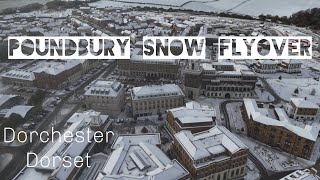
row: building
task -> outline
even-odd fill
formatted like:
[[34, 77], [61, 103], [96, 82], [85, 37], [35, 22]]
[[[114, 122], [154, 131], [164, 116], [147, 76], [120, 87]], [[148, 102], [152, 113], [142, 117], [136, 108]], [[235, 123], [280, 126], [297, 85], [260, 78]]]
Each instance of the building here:
[[246, 174], [246, 167], [248, 152], [248, 148], [235, 136], [223, 126], [216, 126], [208, 130], [194, 134], [189, 131], [182, 131], [175, 134], [174, 145], [174, 150], [179, 158], [180, 162], [187, 168], [192, 178], [197, 180], [212, 179], [216, 180], [227, 179], [225, 180], [234, 179], [238, 179], [242, 177]]
[[256, 72], [261, 73], [275, 73], [279, 71], [279, 68], [278, 63], [272, 60], [258, 60], [258, 62], [256, 63], [254, 63], [254, 68]]
[[288, 116], [297, 120], [313, 120], [317, 119], [320, 107], [315, 103], [305, 98], [291, 98], [289, 103], [286, 104], [286, 109]]
[[17, 69], [9, 71], [1, 75], [2, 81], [6, 84], [10, 84], [15, 86], [30, 87], [35, 87], [45, 89], [58, 89], [67, 86], [71, 82], [80, 77], [82, 73], [82, 61], [77, 60], [61, 61], [51, 61], [38, 61], [37, 63], [33, 64], [28, 67], [24, 69]]
[[317, 151], [314, 147], [319, 133], [319, 129], [315, 126], [307, 125], [303, 123], [299, 123], [294, 120], [289, 118], [283, 108], [271, 108], [263, 107], [260, 103], [259, 107], [254, 99], [244, 99], [243, 102], [244, 102], [241, 108], [242, 117], [246, 123], [248, 131], [248, 136], [256, 140], [268, 145], [272, 147], [276, 147], [288, 153], [308, 160], [312, 157], [312, 153]]
[[257, 81], [257, 77], [255, 73], [250, 70], [247, 66], [226, 62], [200, 63], [200, 60], [190, 60], [184, 71], [184, 83], [186, 96], [191, 99], [197, 99], [201, 95], [208, 97], [229, 98], [237, 98], [250, 97], [254, 95], [255, 85]]
[[294, 59], [290, 60], [282, 60], [280, 66], [280, 70], [287, 73], [300, 73], [301, 71], [302, 62], [298, 60]]
[[211, 128], [216, 125], [216, 110], [207, 106], [204, 106], [197, 102], [191, 101], [193, 102], [188, 102], [185, 106], [167, 110], [167, 119], [166, 126], [169, 130], [172, 135], [179, 132], [183, 130], [190, 130], [192, 134], [193, 133], [196, 133], [207, 130]]
[[93, 154], [91, 157], [89, 161], [90, 167], [86, 167], [79, 177], [79, 180], [95, 180], [99, 173], [101, 171], [105, 164], [109, 156], [105, 154], [100, 152], [101, 153]]
[[[56, 141], [52, 140], [54, 142], [48, 144], [38, 156], [38, 162], [32, 161], [30, 165], [35, 167], [29, 167], [25, 166], [21, 172], [13, 179], [18, 180], [29, 180], [31, 176], [34, 179], [46, 179], [50, 180], [69, 179], [78, 179], [81, 173], [80, 173], [87, 165], [83, 164], [83, 167], [76, 167], [73, 162], [68, 168], [69, 163], [64, 165], [63, 157], [68, 156], [70, 157], [69, 161], [74, 162], [75, 158], [81, 157], [87, 161], [86, 156], [91, 155], [96, 152], [98, 148], [100, 143], [95, 140], [94, 132], [99, 131], [103, 133], [109, 132], [107, 130], [111, 122], [108, 115], [103, 115], [99, 112], [91, 111], [85, 111], [87, 112], [73, 114], [69, 119], [66, 124], [67, 127], [64, 132], [61, 132], [61, 139], [58, 137]], [[103, 147], [105, 147], [105, 142], [100, 144], [104, 144]], [[80, 136], [81, 138], [76, 138]], [[67, 139], [69, 141], [64, 141]]]
[[114, 117], [118, 116], [120, 114], [125, 102], [125, 90], [124, 85], [119, 82], [115, 81], [105, 80], [99, 79], [95, 81], [94, 81], [87, 90], [84, 95], [85, 102], [87, 107], [87, 109], [92, 109], [96, 111], [104, 113]]
[[309, 169], [301, 170], [297, 170], [284, 177], [278, 180], [319, 180], [320, 178], [317, 174], [317, 170], [313, 168]]
[[149, 116], [154, 115], [158, 115], [159, 113], [163, 114], [168, 109], [182, 106], [184, 103], [184, 94], [178, 85], [174, 84], [164, 84], [162, 85], [150, 85], [139, 87], [134, 87], [131, 91], [131, 104], [133, 115], [137, 117]]
[[176, 79], [178, 76], [179, 68], [179, 64], [177, 60], [144, 60], [142, 56], [142, 50], [138, 48], [133, 50], [130, 60], [117, 60], [118, 67], [120, 76], [137, 77], [142, 77], [154, 79], [164, 78], [167, 79]]
[[145, 134], [141, 135], [120, 135], [114, 142], [111, 148], [113, 150], [106, 163], [104, 167], [99, 174], [95, 180], [131, 179], [148, 180], [152, 179], [159, 180], [165, 179], [168, 180], [179, 180], [190, 179], [188, 171], [176, 160], [170, 160], [158, 147], [161, 142], [160, 138], [160, 134]]

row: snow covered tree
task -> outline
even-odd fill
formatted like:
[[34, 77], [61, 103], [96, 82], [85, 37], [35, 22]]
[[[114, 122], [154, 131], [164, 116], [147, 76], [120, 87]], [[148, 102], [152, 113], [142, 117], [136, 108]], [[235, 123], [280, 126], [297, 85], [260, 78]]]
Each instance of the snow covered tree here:
[[282, 80], [282, 76], [279, 76], [278, 79], [281, 80]]
[[297, 87], [294, 91], [295, 94], [299, 94], [299, 89]]

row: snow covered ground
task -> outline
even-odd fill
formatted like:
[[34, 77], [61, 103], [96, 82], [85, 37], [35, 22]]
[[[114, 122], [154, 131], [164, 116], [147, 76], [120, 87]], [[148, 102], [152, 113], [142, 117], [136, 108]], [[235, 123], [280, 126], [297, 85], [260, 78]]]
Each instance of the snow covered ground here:
[[[197, 11], [213, 12], [228, 11], [241, 14], [245, 14], [254, 16], [258, 16], [261, 14], [267, 14], [283, 16], [288, 16], [298, 11], [316, 7], [320, 7], [320, 0], [306, 0], [302, 1], [284, 0], [280, 1], [276, 0], [267, 0], [269, 1], [261, 0], [156, 0], [158, 1], [150, 0], [118, 0], [118, 2], [108, 1], [108, 4], [111, 6], [119, 5], [123, 3], [122, 5], [134, 6], [141, 5], [139, 6], [145, 5], [173, 7], [184, 9], [189, 9]], [[100, 1], [99, 4], [100, 4], [107, 1]]]
[[231, 130], [233, 132], [243, 133], [246, 134], [247, 130], [245, 123], [242, 118], [241, 112], [240, 111], [240, 107], [242, 104], [242, 102], [238, 102], [240, 103], [228, 103], [226, 107], [228, 112], [229, 121]]
[[[306, 97], [310, 100], [316, 103], [320, 103], [320, 82], [315, 80], [312, 78], [282, 78], [282, 80], [276, 79], [266, 79], [269, 84], [275, 91], [280, 97], [286, 100], [290, 100], [291, 97], [299, 97], [303, 98]], [[294, 91], [297, 87], [299, 89], [299, 93], [295, 96], [293, 96]], [[314, 96], [310, 95], [312, 89], [315, 89], [316, 93]]]

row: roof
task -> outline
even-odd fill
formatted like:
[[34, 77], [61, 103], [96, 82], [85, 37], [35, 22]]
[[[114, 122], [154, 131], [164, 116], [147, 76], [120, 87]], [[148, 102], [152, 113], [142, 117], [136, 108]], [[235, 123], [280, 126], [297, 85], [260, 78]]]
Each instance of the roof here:
[[249, 99], [245, 98], [243, 99], [246, 110], [248, 117], [252, 116], [253, 121], [259, 122], [259, 123], [267, 125], [274, 126], [282, 127], [292, 132], [301, 137], [314, 141], [316, 141], [319, 131], [318, 127], [307, 125], [303, 128], [298, 126], [296, 126], [289, 121], [289, 119], [283, 109], [279, 108], [275, 108], [276, 113], [278, 114], [279, 120], [270, 116], [268, 113], [268, 109], [264, 108], [258, 108], [256, 101], [253, 99]]
[[84, 95], [91, 96], [112, 96], [116, 97], [121, 91], [119, 90], [123, 89], [124, 85], [117, 81], [101, 80], [96, 80], [85, 93]]
[[[72, 123], [61, 135], [61, 139], [57, 138], [57, 140], [49, 143], [42, 151], [42, 152], [38, 154], [39, 160], [36, 165], [34, 160], [31, 164], [36, 166], [34, 167], [26, 167], [20, 175], [15, 179], [19, 180], [23, 180], [30, 179], [30, 177], [41, 179], [48, 179], [51, 177], [57, 179], [67, 179], [70, 174], [71, 174], [75, 167], [73, 163], [72, 163], [71, 167], [65, 167], [62, 165], [63, 161], [63, 157], [67, 156], [71, 156], [70, 162], [73, 162], [75, 157], [82, 156], [84, 152], [87, 152], [86, 149], [91, 143], [93, 140], [94, 135], [93, 131], [90, 126], [95, 123], [98, 119], [105, 119], [99, 114], [101, 113], [89, 110], [82, 113], [75, 113], [67, 122]], [[49, 159], [51, 162], [44, 162]], [[41, 158], [45, 156], [49, 158], [43, 158]], [[55, 158], [53, 157], [61, 157], [59, 158]]]
[[11, 115], [12, 114], [19, 114], [23, 119], [26, 115], [34, 106], [29, 106], [17, 105], [19, 106], [15, 106], [10, 109], [8, 109], [10, 110], [6, 113], [5, 118], [9, 118]]
[[182, 123], [190, 123], [209, 122], [213, 122], [213, 118], [217, 117], [216, 116], [216, 112], [215, 109], [205, 106], [200, 105], [200, 103], [193, 101], [192, 102], [188, 102], [185, 107], [181, 107], [168, 110], [170, 112], [171, 112], [174, 117], [174, 118], [178, 118]]
[[[192, 132], [183, 130], [176, 134], [175, 133], [175, 137], [188, 154], [193, 160], [198, 160], [206, 158], [209, 161], [204, 163], [210, 163], [215, 161], [219, 161], [219, 158], [230, 158], [225, 152], [227, 151], [233, 154], [239, 151], [247, 148], [247, 146], [243, 144], [240, 140], [224, 127], [222, 126], [216, 126], [208, 130], [194, 134], [190, 133]], [[217, 155], [218, 153], [218, 157], [212, 158], [208, 158], [213, 155]]]
[[5, 77], [19, 79], [23, 80], [32, 81], [35, 79], [35, 76], [33, 72], [21, 69], [17, 69], [15, 70], [11, 70], [1, 75], [1, 77]]
[[2, 105], [12, 98], [17, 97], [17, 95], [1, 95], [0, 93], [0, 107]]
[[308, 108], [315, 109], [319, 109], [319, 106], [315, 103], [311, 101], [307, 100], [303, 98], [290, 98], [291, 101], [296, 107], [301, 108]]
[[165, 97], [174, 96], [184, 96], [184, 94], [180, 87], [178, 85], [174, 84], [164, 84], [162, 85], [150, 85], [138, 87], [134, 87], [131, 92], [131, 98], [134, 100], [145, 98]]
[[259, 60], [258, 62], [262, 64], [275, 65], [277, 64], [275, 61], [271, 60]]
[[287, 63], [288, 64], [302, 64], [302, 62], [300, 60], [296, 59], [291, 59], [289, 60], [282, 60], [282, 61]]
[[170, 160], [157, 146], [160, 142], [160, 134], [155, 134], [120, 135], [112, 146], [113, 151], [109, 157], [104, 167], [101, 172], [95, 180], [123, 179], [141, 179], [145, 180], [152, 179], [159, 180], [166, 179], [170, 180], [179, 179], [187, 175], [188, 175], [188, 171], [176, 160]]
[[[304, 170], [297, 170], [284, 177], [278, 180], [318, 180], [320, 179], [317, 175], [317, 172], [313, 170], [306, 169]], [[315, 172], [312, 172], [313, 171]]]
[[78, 60], [67, 60], [69, 61], [59, 62], [55, 62], [57, 61], [51, 62], [47, 62], [49, 63], [42, 64], [36, 67], [37, 68], [33, 70], [33, 72], [38, 73], [44, 73], [54, 75], [60, 74], [62, 72], [72, 68], [83, 62], [84, 61]]

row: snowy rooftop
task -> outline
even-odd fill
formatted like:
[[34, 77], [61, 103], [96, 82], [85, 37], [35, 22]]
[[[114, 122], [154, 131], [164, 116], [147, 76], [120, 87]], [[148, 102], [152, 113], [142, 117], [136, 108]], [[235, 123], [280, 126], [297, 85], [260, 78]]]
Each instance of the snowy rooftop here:
[[43, 72], [48, 74], [55, 75], [59, 74], [62, 72], [72, 68], [76, 66], [82, 62], [81, 60], [69, 60], [64, 62], [50, 61], [51, 62], [45, 61], [41, 61], [38, 63], [33, 67], [28, 69], [30, 71], [32, 71], [36, 73], [40, 73]]
[[291, 101], [296, 107], [301, 108], [319, 109], [319, 106], [315, 103], [311, 101], [307, 100], [303, 98], [292, 98], [290, 99]]
[[258, 63], [262, 64], [271, 65], [276, 65], [277, 63], [275, 61], [271, 60], [258, 60]]
[[184, 167], [175, 160], [171, 160], [156, 146], [160, 144], [160, 134], [145, 134], [141, 135], [120, 135], [112, 146], [114, 150], [108, 159], [102, 171], [95, 180], [122, 179], [141, 179], [145, 180], [152, 179], [159, 180], [166, 179], [170, 180], [182, 178], [188, 174]]
[[180, 87], [178, 85], [174, 84], [165, 84], [161, 85], [148, 85], [140, 87], [134, 87], [131, 92], [132, 101], [133, 100], [134, 100], [146, 98], [165, 97], [174, 96], [184, 96], [184, 94]]
[[14, 69], [16, 70], [11, 70], [1, 75], [1, 77], [8, 77], [18, 79], [32, 81], [35, 79], [35, 76], [33, 72], [25, 70], [19, 69]]
[[18, 69], [12, 70], [1, 75], [1, 77], [7, 77], [24, 80], [32, 81], [36, 78], [34, 73], [42, 73], [42, 72], [47, 74], [56, 75], [64, 71], [72, 68], [79, 64], [81, 64], [81, 60], [69, 60], [64, 62], [50, 61], [51, 62], [45, 61], [40, 61], [30, 67], [26, 69]]
[[10, 109], [8, 109], [10, 110], [6, 113], [5, 118], [9, 118], [11, 114], [19, 114], [23, 119], [26, 115], [34, 106], [29, 106], [17, 105], [19, 106], [15, 106]]
[[319, 130], [318, 128], [314, 126], [306, 125], [305, 127], [301, 127], [294, 125], [290, 119], [287, 116], [283, 109], [279, 108], [275, 108], [275, 112], [278, 114], [279, 120], [272, 116], [269, 112], [267, 108], [260, 108], [258, 107], [256, 101], [253, 99], [249, 99], [245, 98], [243, 99], [246, 109], [247, 115], [250, 117], [251, 114], [253, 120], [262, 124], [266, 124], [266, 125], [283, 127], [301, 137], [314, 141], [317, 139]]
[[16, 97], [18, 95], [1, 95], [0, 93], [0, 107], [2, 105], [12, 98]]
[[115, 97], [116, 96], [120, 93], [120, 89], [124, 87], [123, 86], [120, 82], [116, 81], [102, 80], [96, 80], [85, 93], [84, 95], [101, 96], [111, 96]]
[[[247, 149], [247, 147], [235, 136], [223, 126], [215, 126], [209, 130], [194, 134], [191, 133], [191, 131], [182, 131], [176, 134], [175, 133], [175, 137], [185, 150], [188, 154], [193, 160], [198, 160], [206, 158], [211, 160], [209, 162], [219, 161], [219, 157], [228, 158], [228, 156], [225, 152], [227, 151], [233, 154], [243, 149]], [[211, 159], [209, 158], [211, 157], [218, 154], [219, 156]]]
[[207, 106], [204, 106], [197, 102], [193, 101], [192, 102], [188, 102], [185, 107], [181, 107], [168, 110], [170, 112], [173, 114], [174, 118], [178, 118], [182, 123], [190, 123], [209, 122], [213, 122], [213, 120], [216, 116], [216, 110]]
[[[299, 170], [295, 171], [284, 177], [278, 180], [319, 180], [319, 177], [317, 176], [317, 172], [313, 170], [306, 169], [304, 170]], [[313, 171], [315, 172], [312, 172]]]
[[[239, 64], [237, 64], [230, 62], [215, 62], [211, 63], [201, 63], [200, 65], [204, 70], [205, 71], [217, 71], [214, 73], [221, 75], [238, 75], [236, 76], [245, 75], [254, 75], [256, 74], [247, 67], [247, 66]], [[232, 68], [232, 70], [230, 70], [224, 71], [220, 69], [224, 67], [225, 66], [231, 66]]]
[[[27, 180], [31, 177], [35, 178], [42, 177], [38, 179], [48, 179], [49, 176], [58, 179], [66, 179], [72, 172], [74, 166], [67, 168], [62, 166], [63, 161], [61, 161], [57, 158], [53, 158], [58, 156], [62, 158], [67, 155], [71, 157], [71, 162], [77, 156], [82, 155], [86, 148], [92, 141], [93, 136], [93, 132], [90, 127], [91, 124], [94, 124], [98, 121], [105, 121], [107, 117], [103, 116], [98, 112], [90, 111], [92, 110], [81, 113], [75, 113], [68, 121], [68, 123], [72, 123], [64, 132], [61, 136], [61, 140], [57, 139], [57, 141], [48, 144], [41, 153], [39, 159], [44, 156], [48, 156], [51, 162], [46, 162], [39, 161], [37, 165], [34, 167], [25, 168], [23, 172], [15, 179], [20, 180]], [[83, 134], [83, 142], [77, 138], [76, 133], [81, 131]], [[64, 138], [68, 140], [68, 142], [63, 142]], [[44, 166], [41, 165], [41, 162], [46, 165], [48, 164], [48, 166]], [[47, 161], [47, 158], [44, 158], [43, 161]], [[34, 165], [34, 161], [30, 164]], [[71, 132], [73, 136], [70, 136]]]
[[302, 62], [300, 60], [296, 59], [291, 59], [289, 60], [282, 60], [282, 61], [287, 63], [288, 64], [302, 64]]

